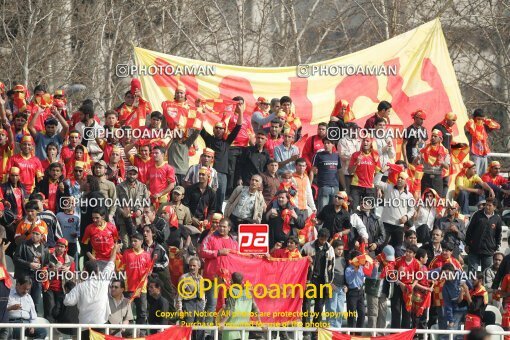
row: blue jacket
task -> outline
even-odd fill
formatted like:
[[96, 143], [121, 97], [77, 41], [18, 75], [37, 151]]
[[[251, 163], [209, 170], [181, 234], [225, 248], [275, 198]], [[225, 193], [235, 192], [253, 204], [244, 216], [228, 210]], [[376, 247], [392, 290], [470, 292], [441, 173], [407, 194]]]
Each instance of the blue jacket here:
[[[454, 322], [454, 313], [459, 312], [467, 312], [467, 304], [463, 304], [456, 301], [459, 299], [461, 289], [460, 288], [461, 275], [456, 275], [456, 278], [453, 280], [446, 280], [442, 290], [442, 294], [444, 303], [443, 308], [444, 314], [447, 322]], [[466, 283], [471, 290], [473, 288], [472, 283], [468, 280], [466, 280]], [[461, 272], [457, 270], [456, 274], [461, 274]]]
[[[357, 271], [353, 265], [350, 265], [346, 268], [345, 273], [345, 282], [349, 289], [362, 288], [362, 287], [364, 283], [365, 275], [363, 271], [363, 266], [360, 266]], [[371, 278], [376, 278], [378, 273], [377, 266], [376, 268], [375, 265], [372, 273]]]

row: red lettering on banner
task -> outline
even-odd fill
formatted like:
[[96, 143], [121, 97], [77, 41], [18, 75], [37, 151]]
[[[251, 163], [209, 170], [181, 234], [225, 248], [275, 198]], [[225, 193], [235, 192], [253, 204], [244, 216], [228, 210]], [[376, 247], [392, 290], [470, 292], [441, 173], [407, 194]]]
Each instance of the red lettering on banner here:
[[[418, 109], [423, 109], [427, 114], [427, 118], [424, 122], [424, 126], [430, 131], [434, 125], [443, 120], [445, 114], [452, 111], [451, 105], [443, 84], [442, 80], [435, 66], [429, 58], [424, 58], [421, 75], [422, 80], [429, 84], [431, 90], [412, 96], [408, 96], [402, 89], [404, 81], [400, 73], [400, 64], [398, 58], [386, 62], [385, 65], [397, 65], [397, 76], [388, 76], [387, 87], [388, 92], [393, 96], [391, 101], [393, 109], [402, 121], [403, 125], [406, 127], [414, 123], [410, 114]], [[458, 135], [458, 129], [456, 125], [454, 127], [454, 135]]]
[[296, 114], [302, 122], [304, 131], [309, 126], [312, 117], [313, 107], [312, 103], [307, 96], [308, 84], [308, 79], [304, 78], [296, 77], [289, 78], [291, 83], [289, 96], [291, 97], [294, 104], [296, 108]]
[[[175, 91], [178, 81], [182, 82], [186, 88], [186, 92], [187, 102], [194, 105], [195, 100], [198, 96], [198, 84], [195, 76], [191, 75], [185, 75], [178, 77], [173, 76], [164, 74], [159, 74], [152, 76], [157, 85], [161, 87], [168, 87]], [[172, 65], [165, 60], [161, 58], [156, 58], [153, 64], [163, 69], [166, 65]], [[172, 98], [168, 98], [169, 100], [174, 99]]]
[[246, 113], [251, 115], [255, 108], [256, 102], [256, 98], [254, 97], [252, 85], [251, 85], [250, 81], [245, 78], [234, 76], [225, 76], [221, 81], [219, 85], [220, 97], [222, 99], [231, 99], [237, 96], [240, 96], [244, 98], [246, 107]]
[[[357, 75], [344, 78], [336, 88], [335, 91], [335, 104], [342, 99], [347, 100], [352, 108], [357, 97], [364, 96], [368, 98], [377, 106], [379, 101], [378, 96], [378, 82], [376, 76], [370, 76]], [[332, 106], [331, 110], [334, 108]]]
[[[364, 126], [365, 122], [372, 114], [379, 102], [378, 95], [379, 86], [376, 76], [355, 75], [344, 78], [336, 88], [335, 91], [335, 104], [342, 99], [347, 100], [352, 108], [356, 99], [362, 96], [369, 98], [374, 104], [374, 110], [367, 112], [358, 113], [357, 116], [363, 115], [363, 117], [355, 120], [359, 126]], [[332, 106], [328, 113], [332, 111], [333, 107]]]
[[[436, 67], [429, 58], [424, 58], [422, 64], [421, 77], [432, 89], [410, 97], [403, 90], [404, 80], [400, 72], [399, 57], [385, 62], [385, 66], [397, 65], [397, 76], [387, 76], [387, 90], [391, 95], [390, 101], [395, 112], [401, 120], [404, 127], [412, 124], [411, 113], [418, 109], [422, 109], [429, 115], [424, 124], [429, 131], [436, 124], [441, 121], [446, 113], [451, 112], [452, 108], [441, 78]], [[377, 76], [354, 75], [345, 78], [335, 87], [335, 103], [342, 99], [347, 100], [352, 107], [359, 97], [366, 97], [374, 103], [374, 111], [380, 99], [378, 96], [379, 88]], [[312, 117], [313, 107], [311, 100], [307, 97], [308, 87], [308, 78], [290, 77], [290, 91], [289, 95], [293, 100], [296, 109], [296, 113], [303, 123], [303, 133], [315, 133], [314, 127], [309, 126]], [[235, 76], [225, 76], [219, 84], [219, 97], [223, 99], [231, 99], [236, 96], [241, 96], [245, 99], [246, 107], [246, 113], [251, 113], [255, 109], [256, 99], [251, 82], [246, 78]], [[184, 76], [176, 77], [162, 74], [152, 76], [158, 86], [175, 89], [179, 80], [186, 86], [187, 90], [188, 103], [193, 104], [198, 95], [198, 84], [195, 76]], [[362, 126], [372, 113], [366, 112], [361, 112], [357, 115], [366, 115], [355, 121]], [[156, 58], [154, 64], [161, 67], [171, 64], [161, 58]], [[319, 108], [329, 114], [334, 107], [329, 108]], [[458, 127], [454, 126], [454, 135], [458, 135]], [[245, 118], [250, 119], [249, 114]]]

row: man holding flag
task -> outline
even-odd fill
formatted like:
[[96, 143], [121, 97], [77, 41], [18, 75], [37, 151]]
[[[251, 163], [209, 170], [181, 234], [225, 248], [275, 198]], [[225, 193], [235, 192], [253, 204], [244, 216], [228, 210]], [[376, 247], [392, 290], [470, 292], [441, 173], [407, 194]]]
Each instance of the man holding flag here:
[[219, 122], [214, 125], [213, 135], [209, 134], [205, 129], [201, 129], [200, 136], [204, 139], [206, 146], [215, 152], [215, 160], [214, 167], [218, 174], [218, 189], [216, 193], [216, 200], [217, 212], [222, 212], [222, 205], [225, 198], [228, 180], [227, 174], [229, 176], [234, 174], [228, 174], [228, 164], [229, 150], [230, 146], [237, 136], [243, 124], [243, 116], [245, 108], [244, 104], [240, 104], [236, 106], [235, 111], [238, 116], [236, 125], [226, 139], [224, 137], [226, 134], [226, 124], [223, 122]]
[[121, 260], [122, 266], [125, 269], [127, 278], [127, 294], [130, 298], [130, 301], [134, 301], [136, 309], [136, 324], [147, 324], [147, 275], [152, 269], [154, 263], [151, 260], [151, 255], [142, 248], [143, 238], [142, 234], [136, 233], [131, 236], [131, 242], [132, 248], [125, 251]]

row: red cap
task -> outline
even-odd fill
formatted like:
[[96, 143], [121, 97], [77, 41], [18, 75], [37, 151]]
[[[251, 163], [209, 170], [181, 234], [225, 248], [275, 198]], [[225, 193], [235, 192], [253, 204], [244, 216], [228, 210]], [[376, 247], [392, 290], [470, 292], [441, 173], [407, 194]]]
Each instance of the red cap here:
[[36, 232], [42, 235], [43, 233], [44, 235], [44, 233], [41, 228], [40, 226], [36, 226], [32, 229], [32, 233], [35, 232]]
[[68, 246], [68, 241], [64, 238], [59, 238], [56, 243], [58, 244], [62, 244], [65, 245], [66, 249]]
[[426, 119], [426, 115], [424, 111], [420, 109], [416, 111], [411, 114], [411, 115], [413, 119], [416, 118], [420, 118], [424, 120]]
[[131, 87], [130, 91], [132, 95], [135, 95], [136, 89], [141, 90], [141, 84], [139, 79], [135, 78], [134, 77], [131, 81]]
[[471, 161], [465, 161], [467, 162], [463, 162], [463, 168], [465, 169], [469, 169], [474, 166], [475, 166], [475, 163]]
[[257, 100], [258, 103], [270, 104], [269, 100], [268, 102], [264, 97], [259, 97]]

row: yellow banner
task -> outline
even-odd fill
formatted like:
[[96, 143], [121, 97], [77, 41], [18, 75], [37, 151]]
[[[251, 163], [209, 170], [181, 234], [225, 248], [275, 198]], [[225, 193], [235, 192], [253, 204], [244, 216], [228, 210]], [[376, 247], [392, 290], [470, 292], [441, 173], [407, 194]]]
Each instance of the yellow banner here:
[[260, 68], [218, 64], [169, 55], [135, 47], [136, 69], [142, 84], [143, 97], [149, 100], [154, 110], [161, 110], [161, 102], [172, 99], [178, 80], [186, 85], [188, 103], [193, 104], [197, 98], [205, 99], [210, 98], [232, 99], [235, 95], [244, 97], [250, 115], [259, 96], [269, 99], [286, 95], [292, 98], [297, 114], [303, 123], [304, 133], [315, 134], [313, 125], [328, 119], [336, 102], [345, 98], [349, 103], [360, 126], [376, 111], [377, 104], [383, 100], [391, 101], [394, 111], [390, 117], [391, 125], [408, 127], [412, 122], [411, 113], [420, 108], [428, 114], [424, 124], [430, 132], [432, 127], [443, 119], [446, 113], [453, 112], [459, 116], [454, 131], [455, 141], [466, 142], [463, 128], [468, 118], [438, 18], [401, 35], [361, 51], [337, 58], [312, 64], [277, 68]]

